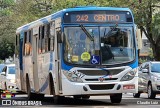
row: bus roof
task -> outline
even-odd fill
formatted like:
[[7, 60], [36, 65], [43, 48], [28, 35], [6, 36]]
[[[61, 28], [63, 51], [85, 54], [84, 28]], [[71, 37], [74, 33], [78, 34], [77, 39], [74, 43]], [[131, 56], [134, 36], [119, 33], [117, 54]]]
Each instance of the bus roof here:
[[16, 32], [17, 34], [21, 32], [22, 31], [26, 31], [31, 28], [41, 25], [48, 23], [52, 20], [58, 17], [60, 17], [64, 14], [63, 13], [67, 12], [76, 11], [86, 11], [90, 10], [88, 11], [93, 10], [105, 10], [120, 11], [127, 11], [131, 13], [132, 13], [130, 9], [128, 8], [112, 7], [105, 7], [89, 6], [78, 6], [74, 8], [70, 8], [64, 9], [62, 10], [47, 16], [32, 22], [22, 26], [17, 29]]
[[77, 11], [90, 10], [109, 10], [118, 11], [116, 10], [121, 11], [132, 11], [128, 8], [116, 7], [104, 7], [90, 6], [78, 6], [74, 8], [69, 8], [64, 10], [69, 11]]

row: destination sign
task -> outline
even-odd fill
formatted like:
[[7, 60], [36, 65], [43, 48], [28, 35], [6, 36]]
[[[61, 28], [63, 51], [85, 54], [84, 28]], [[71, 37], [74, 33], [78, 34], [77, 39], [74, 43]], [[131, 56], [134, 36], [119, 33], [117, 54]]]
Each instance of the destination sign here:
[[65, 14], [64, 19], [64, 23], [95, 23], [102, 22], [100, 23], [109, 22], [116, 22], [121, 23], [132, 22], [132, 17], [130, 13], [129, 12], [109, 11], [85, 11], [81, 12], [83, 11], [79, 11], [77, 12], [70, 12]]

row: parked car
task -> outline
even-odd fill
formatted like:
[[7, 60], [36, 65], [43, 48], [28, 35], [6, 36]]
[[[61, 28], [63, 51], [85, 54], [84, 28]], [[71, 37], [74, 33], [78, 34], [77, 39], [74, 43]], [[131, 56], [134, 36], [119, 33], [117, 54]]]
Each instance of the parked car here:
[[145, 93], [144, 92], [148, 93], [148, 98], [152, 99], [156, 97], [156, 94], [160, 94], [160, 61], [149, 61], [151, 62], [146, 62], [140, 65], [139, 68], [138, 77], [139, 75], [138, 88], [138, 93], [137, 93], [133, 95], [135, 98], [139, 98], [141, 93]]
[[17, 89], [15, 81], [15, 64], [8, 64], [3, 67], [5, 68], [3, 68], [1, 73], [0, 74], [0, 79], [1, 87], [0, 88], [6, 90], [16, 90]]
[[2, 70], [5, 66], [5, 64], [0, 64], [0, 72], [1, 74]]

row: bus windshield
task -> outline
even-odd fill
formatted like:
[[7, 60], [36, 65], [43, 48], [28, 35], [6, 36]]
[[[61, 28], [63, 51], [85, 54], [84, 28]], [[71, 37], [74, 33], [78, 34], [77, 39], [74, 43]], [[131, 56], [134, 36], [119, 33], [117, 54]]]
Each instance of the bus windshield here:
[[81, 28], [83, 27], [65, 27], [64, 30], [65, 37], [64, 46], [64, 57], [65, 61], [66, 61], [73, 64], [79, 64], [86, 65], [91, 64], [89, 65], [95, 64], [104, 65], [119, 64], [129, 62], [135, 59], [135, 50], [133, 38], [133, 27], [126, 27], [115, 25], [117, 26], [112, 26], [92, 27], [85, 27], [86, 32]]

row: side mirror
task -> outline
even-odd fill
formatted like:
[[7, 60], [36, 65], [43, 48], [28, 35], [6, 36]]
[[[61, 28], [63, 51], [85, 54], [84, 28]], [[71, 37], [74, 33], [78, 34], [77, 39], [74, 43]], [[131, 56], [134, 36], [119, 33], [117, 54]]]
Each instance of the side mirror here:
[[148, 69], [142, 69], [142, 72], [145, 73], [149, 73]]
[[5, 72], [1, 72], [1, 75], [6, 76]]

